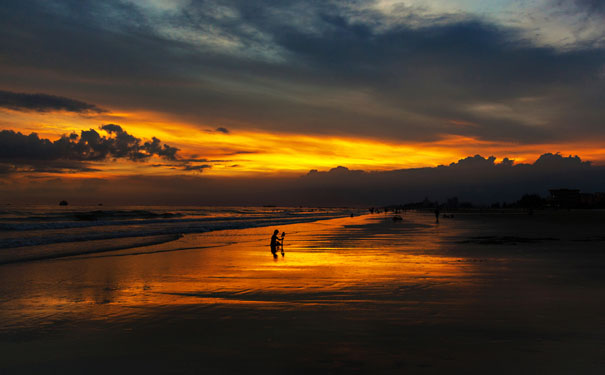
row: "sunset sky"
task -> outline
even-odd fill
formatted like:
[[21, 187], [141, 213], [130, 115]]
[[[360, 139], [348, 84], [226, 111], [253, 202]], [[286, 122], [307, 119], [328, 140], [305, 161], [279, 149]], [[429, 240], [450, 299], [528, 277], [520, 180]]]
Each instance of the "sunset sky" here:
[[507, 157], [518, 163], [532, 163], [543, 154], [577, 155], [597, 166], [605, 165], [605, 2], [593, 0], [433, 0], [265, 1], [125, 0], [7, 0], [0, 9], [0, 182], [16, 186], [35, 179], [108, 179], [131, 176], [181, 176], [231, 178], [304, 175], [310, 170], [327, 171], [338, 166], [367, 171], [382, 171], [447, 165], [471, 155], [494, 156], [496, 164]]

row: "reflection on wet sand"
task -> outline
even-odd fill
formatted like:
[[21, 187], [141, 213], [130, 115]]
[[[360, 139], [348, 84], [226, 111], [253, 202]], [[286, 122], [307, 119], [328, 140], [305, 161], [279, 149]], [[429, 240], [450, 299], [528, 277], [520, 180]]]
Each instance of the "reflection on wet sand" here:
[[[3, 292], [11, 297], [2, 300], [4, 323], [36, 324], [42, 320], [67, 316], [77, 319], [80, 313], [84, 319], [96, 316], [128, 316], [134, 319], [154, 306], [212, 304], [233, 304], [278, 305], [285, 309], [334, 304], [349, 304], [351, 309], [360, 303], [394, 304], [405, 295], [423, 289], [465, 284], [464, 272], [471, 265], [461, 263], [459, 258], [431, 255], [413, 254], [439, 247], [433, 226], [411, 223], [386, 228], [381, 218], [359, 217], [287, 226], [288, 238], [285, 255], [274, 260], [267, 245], [270, 229], [262, 228], [191, 235], [173, 243], [77, 258], [11, 265], [3, 273]], [[185, 248], [190, 250], [170, 251]]]

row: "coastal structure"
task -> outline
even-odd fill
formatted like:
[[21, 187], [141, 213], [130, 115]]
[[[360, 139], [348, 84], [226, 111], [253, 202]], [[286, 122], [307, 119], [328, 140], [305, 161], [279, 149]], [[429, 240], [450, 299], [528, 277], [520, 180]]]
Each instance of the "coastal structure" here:
[[605, 207], [605, 192], [587, 193], [583, 193], [578, 189], [560, 188], [562, 189], [549, 189], [550, 194], [549, 201], [551, 207], [558, 208], [600, 208]]

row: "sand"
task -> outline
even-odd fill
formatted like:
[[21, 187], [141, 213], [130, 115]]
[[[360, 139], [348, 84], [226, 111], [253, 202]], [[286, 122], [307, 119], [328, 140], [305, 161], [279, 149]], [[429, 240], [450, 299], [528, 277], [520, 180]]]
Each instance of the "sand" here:
[[436, 224], [431, 213], [406, 213], [400, 223], [383, 214], [283, 226], [277, 229], [286, 232], [285, 255], [273, 259], [268, 244], [273, 227], [215, 232], [185, 236], [173, 242], [118, 251], [0, 266], [0, 373], [276, 373], [373, 373], [438, 374], [446, 373], [535, 374], [602, 374], [605, 370], [605, 237], [603, 212], [539, 212], [532, 216], [521, 213], [462, 213]]

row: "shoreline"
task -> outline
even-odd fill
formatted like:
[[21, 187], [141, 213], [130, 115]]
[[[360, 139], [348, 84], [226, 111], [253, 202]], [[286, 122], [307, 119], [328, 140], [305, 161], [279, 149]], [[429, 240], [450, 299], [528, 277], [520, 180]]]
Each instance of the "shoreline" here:
[[16, 263], [21, 263], [63, 258], [89, 254], [102, 253], [161, 244], [177, 240], [183, 235], [169, 235], [147, 236], [116, 238], [97, 240], [79, 241], [67, 243], [56, 243], [44, 245], [26, 246], [0, 249], [0, 266]]
[[188, 229], [184, 228], [175, 228], [163, 233], [155, 235], [148, 233], [144, 234], [115, 236], [106, 239], [101, 234], [99, 239], [67, 239], [49, 243], [44, 243], [33, 245], [26, 245], [7, 247], [0, 247], [0, 266], [13, 263], [44, 260], [89, 254], [121, 250], [142, 247], [174, 241], [184, 236], [228, 230], [235, 230], [305, 223], [349, 217], [343, 214], [339, 216], [326, 218], [283, 218], [267, 219], [255, 222], [228, 224], [224, 224], [216, 227]]

